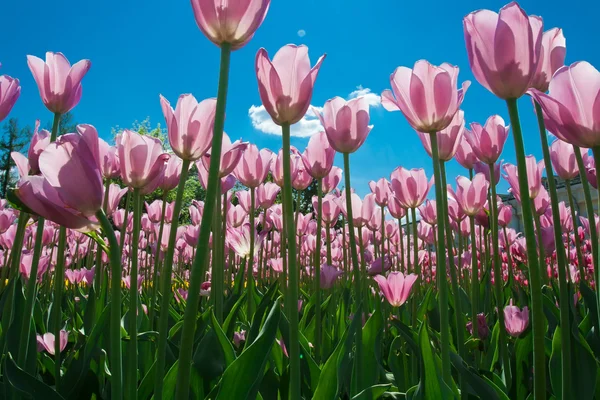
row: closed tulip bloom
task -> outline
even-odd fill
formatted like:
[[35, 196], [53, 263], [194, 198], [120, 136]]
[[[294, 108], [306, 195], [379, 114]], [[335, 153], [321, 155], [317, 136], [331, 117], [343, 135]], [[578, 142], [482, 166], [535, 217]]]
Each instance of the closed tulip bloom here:
[[[323, 197], [322, 202], [322, 218], [324, 223], [330, 225], [335, 224], [337, 221], [341, 210], [338, 203], [333, 195], [329, 194]], [[316, 210], [317, 206], [317, 201], [316, 196], [313, 199], [313, 206]]]
[[328, 175], [332, 168], [336, 151], [330, 144], [325, 132], [322, 131], [315, 134], [310, 138], [307, 146], [302, 154], [302, 161], [306, 169], [311, 176], [316, 179], [320, 179], [324, 178]]
[[329, 193], [336, 189], [339, 184], [341, 180], [343, 171], [340, 167], [333, 166], [328, 174], [323, 178], [322, 185], [322, 189], [324, 194]]
[[373, 181], [369, 181], [369, 186], [371, 191], [375, 196], [375, 202], [381, 207], [387, 206], [390, 197], [393, 196], [391, 189], [390, 184], [385, 178], [380, 178], [377, 182]]
[[347, 101], [339, 97], [328, 100], [323, 108], [323, 114], [319, 113], [317, 109], [313, 109], [314, 113], [317, 115], [325, 129], [326, 136], [332, 148], [341, 153], [353, 153], [364, 143], [373, 126], [369, 124], [369, 105], [366, 97], [360, 97]]
[[7, 75], [0, 75], [0, 121], [4, 120], [9, 114], [20, 95], [21, 89], [20, 83], [18, 79], [11, 77]]
[[460, 176], [456, 178], [457, 186], [456, 195], [456, 199], [465, 214], [472, 217], [478, 214], [486, 203], [489, 185], [483, 174], [479, 173], [475, 175], [472, 181], [465, 177]]
[[533, 80], [530, 87], [545, 92], [548, 90], [549, 83], [552, 77], [557, 70], [564, 65], [566, 54], [566, 41], [561, 28], [553, 28], [543, 33], [541, 50], [537, 69]]
[[[249, 143], [238, 140], [232, 143], [229, 137], [226, 133], [223, 133], [221, 154], [219, 176], [222, 178], [233, 172], [242, 156], [243, 152], [247, 147]], [[206, 171], [208, 171], [210, 166], [210, 151], [202, 157], [202, 163]]]
[[236, 192], [236, 196], [238, 200], [239, 204], [244, 210], [246, 213], [250, 213], [250, 211], [256, 209], [256, 197], [254, 204], [252, 204], [250, 191], [248, 190], [241, 190]]
[[[55, 355], [55, 335], [51, 333], [46, 333], [43, 335], [37, 335], [36, 337], [37, 345], [37, 349], [39, 353], [44, 350], [48, 353], [53, 356]], [[68, 338], [69, 334], [66, 330], [61, 330], [59, 336], [60, 345], [59, 346], [61, 352], [65, 349], [68, 342]]]
[[406, 214], [406, 208], [403, 207], [400, 202], [395, 195], [395, 194], [392, 193], [392, 197], [391, 195], [388, 202], [388, 209], [392, 217], [396, 218], [394, 219], [399, 219], [403, 218]]
[[427, 196], [431, 185], [428, 181], [424, 169], [414, 169], [408, 170], [400, 166], [393, 171], [391, 175], [391, 183], [392, 189], [396, 197], [404, 208], [415, 208], [422, 204]]
[[507, 333], [514, 337], [517, 337], [526, 330], [529, 324], [529, 311], [526, 305], [522, 310], [518, 307], [513, 305], [513, 301], [511, 298], [509, 305], [504, 308], [505, 326]]
[[271, 182], [267, 182], [258, 186], [256, 194], [256, 200], [259, 207], [265, 209], [271, 207], [275, 201], [277, 196], [281, 189], [277, 184]]
[[[36, 120], [34, 132], [29, 146], [27, 158], [28, 160], [28, 167], [29, 169], [28, 174], [35, 175], [40, 174], [39, 163], [39, 156], [43, 151], [50, 143], [50, 132], [44, 129], [39, 130], [40, 121]], [[21, 176], [25, 176], [20, 173]]]
[[240, 160], [235, 169], [234, 173], [238, 180], [245, 186], [251, 188], [256, 188], [265, 180], [270, 170], [273, 154], [270, 150], [266, 149], [259, 150], [257, 146], [253, 144], [249, 144], [243, 153]]
[[[527, 177], [529, 188], [529, 198], [534, 199], [539, 192], [542, 185], [541, 182], [541, 176], [544, 168], [542, 160], [537, 164], [534, 156], [526, 156]], [[506, 174], [502, 174], [509, 184], [511, 192], [520, 203], [521, 201], [521, 195], [518, 180], [518, 171], [516, 166], [509, 163], [505, 163], [502, 168]]]
[[159, 223], [162, 219], [162, 215], [163, 201], [161, 200], [156, 200], [151, 203], [145, 203], [145, 207], [147, 212], [147, 214], [151, 222], [156, 223], [154, 224]]
[[192, 7], [197, 25], [205, 36], [220, 48], [225, 42], [231, 45], [232, 50], [236, 50], [244, 46], [248, 43], [262, 23], [267, 13], [270, 4], [270, 0], [238, 0], [234, 1], [222, 0], [191, 0]]
[[227, 225], [233, 227], [237, 228], [243, 224], [248, 214], [246, 210], [242, 206], [238, 204], [239, 205], [232, 205], [228, 207], [227, 214]]
[[405, 67], [398, 67], [390, 77], [392, 91], [386, 90], [382, 93], [381, 98], [382, 105], [389, 111], [395, 111], [400, 110], [414, 129], [419, 132], [431, 133], [438, 132], [448, 127], [461, 105], [466, 91], [471, 82], [465, 81], [459, 90], [457, 85], [459, 68], [446, 63], [438, 67], [431, 64], [425, 60], [418, 60], [412, 69]]
[[[112, 179], [116, 178], [120, 176], [120, 165], [118, 157], [118, 149], [114, 146], [110, 146], [107, 142], [100, 138], [99, 139], [99, 147], [100, 165], [102, 176], [106, 179]], [[47, 134], [48, 142], [49, 144], [50, 136], [49, 131]]]
[[28, 65], [38, 86], [41, 98], [44, 104], [51, 112], [63, 114], [71, 110], [79, 103], [82, 93], [82, 88], [81, 81], [91, 66], [90, 60], [82, 60], [71, 66], [69, 62], [62, 53], [46, 52], [46, 61], [34, 56], [28, 55], [27, 58]]
[[174, 189], [178, 186], [182, 170], [182, 166], [183, 162], [179, 157], [170, 157], [166, 164], [164, 171], [163, 176], [158, 186], [163, 192], [163, 193], [168, 192]]
[[212, 144], [213, 131], [216, 108], [216, 98], [206, 99], [199, 103], [192, 94], [184, 94], [179, 97], [174, 111], [169, 102], [161, 95], [160, 102], [167, 126], [169, 142], [174, 153], [180, 158], [184, 160], [195, 161], [201, 158], [210, 148]]
[[499, 206], [498, 211], [498, 225], [503, 228], [507, 227], [510, 223], [512, 218], [512, 209], [511, 205], [503, 204]]
[[592, 148], [600, 146], [600, 93], [600, 72], [587, 62], [578, 62], [568, 66], [563, 66], [556, 71], [549, 85], [549, 93], [545, 94], [533, 88], [531, 93], [541, 106], [543, 111], [544, 119], [547, 129], [562, 140], [582, 148]]
[[540, 17], [527, 15], [516, 2], [511, 2], [500, 10], [499, 14], [489, 10], [482, 10], [476, 11], [466, 16], [463, 21], [464, 32], [469, 62], [473, 73], [479, 83], [501, 99], [515, 99], [520, 97], [528, 90], [537, 70], [541, 54], [543, 22]]
[[[464, 112], [460, 109], [454, 116], [450, 125], [436, 134], [439, 154], [439, 159], [442, 161], [448, 161], [452, 159], [456, 153], [459, 145], [463, 138], [465, 130]], [[427, 153], [431, 158], [431, 146], [430, 135], [427, 133], [417, 132], [418, 135]]]
[[574, 149], [572, 145], [561, 140], [558, 139], [550, 145], [550, 157], [554, 170], [559, 177], [565, 180], [569, 180], [574, 178], [579, 175], [579, 170], [576, 159]]
[[[351, 202], [353, 218], [353, 221], [356, 227], [360, 227], [365, 225], [371, 218], [374, 213], [375, 209], [375, 200], [373, 194], [369, 194], [365, 196], [363, 201], [356, 193], [351, 193]], [[345, 199], [341, 198], [340, 197], [338, 205], [339, 205], [343, 214], [347, 217], [347, 212], [346, 203]], [[347, 193], [343, 194], [347, 196]]]
[[298, 46], [289, 44], [283, 47], [277, 52], [272, 61], [268, 57], [266, 50], [261, 47], [256, 56], [255, 67], [261, 101], [275, 123], [279, 125], [296, 123], [306, 114], [312, 98], [313, 88], [320, 68], [325, 56], [320, 57], [315, 66], [311, 70], [308, 49], [305, 45]]
[[123, 183], [130, 187], [141, 190], [142, 194], [150, 193], [155, 190], [163, 177], [169, 155], [163, 152], [162, 143], [158, 139], [129, 130], [125, 130], [117, 140], [117, 146]]
[[321, 289], [328, 289], [332, 287], [335, 282], [340, 276], [344, 274], [344, 272], [340, 270], [333, 266], [326, 264], [322, 264], [320, 271], [320, 285]]
[[308, 188], [313, 181], [313, 177], [309, 173], [305, 167], [299, 155], [294, 157], [297, 165], [296, 169], [296, 173], [292, 180], [292, 187], [298, 191], [302, 191]]
[[[276, 157], [275, 156], [271, 164], [271, 173], [274, 181], [278, 186], [283, 187], [283, 151], [284, 150], [280, 149]], [[291, 154], [290, 157], [290, 174], [292, 181], [297, 173], [297, 167], [298, 165], [295, 159], [293, 154]], [[292, 145], [292, 153], [293, 153], [294, 149]]]
[[462, 166], [467, 169], [473, 169], [475, 163], [480, 162], [476, 155], [473, 151], [471, 145], [467, 142], [466, 136], [470, 134], [469, 130], [465, 128], [465, 132], [462, 139], [458, 142], [458, 146], [454, 157], [457, 162]]
[[107, 201], [106, 205], [106, 215], [111, 216], [115, 212], [118, 207], [119, 203], [124, 195], [127, 193], [128, 188], [122, 188], [116, 184], [110, 184], [109, 188]]
[[[487, 181], [491, 183], [491, 174], [489, 165], [483, 162], [479, 162], [475, 163], [473, 167], [475, 173], [483, 173], [485, 176]], [[495, 180], [494, 184], [497, 185], [500, 179], [500, 174], [501, 162], [499, 162], [494, 164], [494, 176]]]
[[477, 158], [482, 162], [488, 164], [494, 163], [499, 159], [508, 136], [509, 126], [505, 126], [504, 120], [498, 115], [494, 115], [488, 118], [484, 126], [482, 126], [478, 123], [471, 123], [471, 132], [465, 136]]
[[437, 217], [436, 200], [426, 200], [424, 204], [423, 204], [418, 208], [421, 216], [422, 220], [428, 224], [433, 226], [437, 225]]
[[378, 284], [381, 291], [389, 303], [394, 307], [398, 307], [405, 303], [410, 295], [411, 289], [418, 277], [414, 274], [409, 274], [405, 276], [402, 272], [392, 272], [386, 277], [379, 275], [375, 276], [374, 279]]

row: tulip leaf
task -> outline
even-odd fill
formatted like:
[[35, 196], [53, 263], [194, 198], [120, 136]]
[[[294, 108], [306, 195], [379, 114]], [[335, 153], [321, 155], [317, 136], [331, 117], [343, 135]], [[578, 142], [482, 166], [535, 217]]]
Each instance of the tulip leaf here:
[[[468, 366], [458, 354], [452, 352], [450, 356], [452, 364], [459, 374], [473, 391], [473, 393], [482, 399], [491, 400], [508, 400], [508, 396], [498, 388], [498, 392], [492, 387], [470, 367]], [[468, 390], [463, 386], [462, 391]]]
[[[528, 389], [529, 374], [526, 375], [526, 371], [530, 371], [532, 361], [530, 355], [533, 350], [532, 334], [529, 334], [524, 337], [517, 339], [515, 346], [516, 370], [517, 398], [522, 399], [526, 397]], [[552, 361], [550, 361], [551, 365]]]
[[390, 384], [381, 384], [377, 385], [374, 385], [367, 388], [362, 391], [352, 398], [352, 400], [371, 400], [380, 398], [392, 385]]
[[228, 338], [231, 338], [235, 329], [235, 324], [241, 305], [243, 305], [246, 295], [245, 291], [237, 300], [235, 303], [227, 313], [227, 316], [223, 324], [223, 330]]
[[381, 341], [383, 333], [383, 320], [381, 312], [378, 308], [367, 321], [363, 329], [362, 337], [363, 357], [364, 366], [363, 369], [363, 381], [365, 386], [371, 386], [376, 385], [379, 381], [379, 377], [383, 369], [381, 365]]
[[11, 386], [23, 393], [32, 396], [33, 399], [58, 400], [64, 400], [64, 398], [53, 389], [41, 381], [38, 380], [33, 376], [27, 373], [17, 366], [11, 353], [8, 352], [4, 370], [5, 376]]
[[423, 323], [420, 330], [419, 337], [419, 343], [421, 351], [422, 361], [422, 368], [421, 381], [415, 395], [417, 398], [430, 399], [448, 399], [453, 397], [453, 391], [447, 386], [442, 377], [441, 365], [441, 361], [438, 356], [433, 353], [428, 332], [427, 324]]

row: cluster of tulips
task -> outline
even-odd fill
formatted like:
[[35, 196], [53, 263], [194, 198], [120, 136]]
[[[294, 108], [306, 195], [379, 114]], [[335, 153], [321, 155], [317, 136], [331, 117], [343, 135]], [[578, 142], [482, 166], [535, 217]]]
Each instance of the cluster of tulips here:
[[[92, 64], [87, 59], [71, 65], [61, 53], [46, 53], [46, 60], [27, 56], [43, 102], [54, 117], [52, 132], [36, 129], [26, 154], [12, 153], [20, 179], [0, 205], [1, 398], [222, 399], [349, 399], [534, 398], [591, 399], [597, 397], [600, 353], [598, 275], [598, 223], [590, 187], [599, 188], [595, 165], [600, 159], [600, 73], [585, 61], [565, 66], [565, 39], [560, 29], [543, 30], [542, 18], [529, 16], [514, 2], [496, 12], [481, 10], [467, 15], [463, 22], [470, 67], [478, 82], [507, 103], [510, 128], [498, 114], [467, 127], [461, 105], [470, 83], [458, 84], [459, 68], [447, 63], [437, 67], [423, 60], [395, 70], [380, 100], [387, 111], [400, 111], [419, 136], [432, 161], [434, 176], [429, 179], [423, 169], [396, 168], [389, 177], [370, 182], [370, 193], [362, 198], [351, 190], [350, 155], [359, 149], [371, 131], [368, 100], [333, 98], [315, 112], [324, 130], [312, 136], [303, 152], [290, 146], [290, 127], [306, 116], [324, 55], [311, 67], [306, 46], [285, 45], [271, 60], [264, 48], [257, 52], [255, 67], [260, 97], [267, 112], [282, 131], [282, 148], [277, 154], [240, 140], [232, 142], [224, 132], [230, 54], [249, 42], [267, 14], [270, 0], [191, 0], [200, 31], [221, 49], [217, 97], [198, 102], [191, 94], [180, 95], [175, 108], [161, 95], [160, 102], [168, 130], [169, 152], [158, 139], [125, 129], [112, 146], [100, 138], [93, 125], [77, 125], [77, 132], [56, 136], [61, 117], [81, 101], [83, 79]], [[544, 160], [525, 155], [517, 102], [525, 94], [535, 105]], [[17, 79], [0, 76], [0, 121], [8, 115], [22, 90]], [[207, 196], [183, 209], [184, 186], [194, 163]], [[521, 216], [495, 193], [501, 175], [509, 184]], [[301, 193], [316, 182], [317, 194], [311, 199], [314, 212], [303, 214], [298, 208]], [[578, 214], [570, 185], [579, 178], [585, 197], [585, 217]], [[447, 183], [446, 161], [457, 160], [468, 174]], [[511, 132], [516, 153], [516, 165], [499, 161]], [[555, 174], [564, 181], [569, 201], [558, 202]], [[146, 203], [146, 196], [159, 190], [164, 199]], [[333, 166], [334, 155], [343, 153], [343, 169]], [[524, 232], [510, 227], [520, 217]], [[549, 146], [546, 128], [557, 139]], [[169, 203], [166, 196], [174, 190], [175, 200]]]

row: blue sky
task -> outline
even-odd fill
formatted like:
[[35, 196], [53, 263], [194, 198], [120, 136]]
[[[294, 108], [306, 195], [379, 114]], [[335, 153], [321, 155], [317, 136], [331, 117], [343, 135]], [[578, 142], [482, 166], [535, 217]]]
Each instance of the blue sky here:
[[[92, 60], [91, 70], [83, 80], [83, 99], [73, 111], [78, 122], [94, 124], [104, 139], [110, 139], [112, 126], [130, 127], [134, 120], [142, 120], [149, 116], [153, 124], [164, 121], [159, 102], [159, 93], [174, 103], [180, 93], [193, 93], [198, 100], [216, 96], [219, 49], [206, 39], [197, 28], [189, 1], [139, 0], [109, 0], [98, 2], [75, 0], [39, 1], [28, 2], [13, 0], [2, 6], [3, 20], [1, 25], [0, 73], [20, 78], [23, 92], [11, 115], [19, 118], [20, 123], [32, 125], [37, 118], [47, 121], [52, 117], [43, 105], [26, 62], [26, 55], [31, 54], [43, 58], [46, 51], [62, 51], [72, 63], [84, 58]], [[484, 122], [490, 114], [499, 114], [509, 122], [505, 104], [477, 83], [470, 72], [464, 42], [462, 18], [474, 9], [485, 8], [497, 11], [506, 1], [423, 1], [409, 2], [393, 0], [366, 1], [362, 0], [273, 0], [265, 21], [251, 42], [232, 56], [226, 130], [232, 139], [241, 138], [276, 151], [281, 145], [281, 137], [256, 130], [248, 110], [260, 105], [254, 69], [254, 57], [259, 47], [265, 47], [271, 56], [286, 43], [307, 44], [313, 64], [321, 54], [328, 53], [316, 83], [312, 104], [318, 107], [334, 96], [349, 97], [358, 87], [376, 94], [389, 87], [389, 76], [397, 66], [412, 66], [417, 59], [426, 59], [435, 64], [448, 62], [462, 68], [458, 79], [473, 81], [463, 105], [467, 122]], [[431, 162], [416, 135], [399, 112], [391, 113], [375, 105], [371, 108], [371, 121], [375, 126], [363, 147], [351, 156], [352, 184], [361, 195], [368, 192], [367, 182], [390, 174], [399, 165], [409, 168], [423, 167], [431, 175]], [[563, 28], [567, 41], [567, 63], [585, 59], [600, 69], [600, 49], [595, 32], [600, 5], [596, 0], [563, 1], [553, 0], [529, 0], [519, 2], [526, 12], [544, 17], [546, 30], [556, 26]], [[541, 158], [539, 137], [530, 100], [524, 97], [519, 103], [527, 153]], [[456, 175], [467, 173], [453, 160], [448, 166], [449, 183]], [[503, 155], [506, 161], [515, 162], [511, 134]], [[308, 138], [292, 138], [292, 144], [303, 150]], [[499, 192], [504, 192], [508, 186], [502, 182]], [[339, 156], [335, 164], [342, 165]]]

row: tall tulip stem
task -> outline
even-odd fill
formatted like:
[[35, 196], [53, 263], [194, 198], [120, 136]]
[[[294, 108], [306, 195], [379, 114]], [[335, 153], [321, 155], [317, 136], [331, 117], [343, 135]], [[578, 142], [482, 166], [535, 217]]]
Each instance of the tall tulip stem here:
[[518, 171], [519, 189], [522, 200], [521, 202], [527, 253], [529, 254], [528, 261], [529, 266], [532, 318], [534, 365], [534, 399], [543, 400], [546, 396], [546, 371], [544, 336], [544, 321], [539, 260], [536, 256], [537, 252], [531, 204], [529, 200], [529, 189], [522, 134], [517, 105], [517, 99], [506, 99], [513, 134]]
[[316, 307], [315, 312], [316, 320], [315, 357], [317, 362], [320, 362], [321, 339], [322, 332], [321, 299], [321, 245], [322, 247], [321, 238], [322, 216], [322, 177], [317, 180], [317, 222], [316, 241], [315, 256], [314, 254], [315, 262], [315, 287]]
[[54, 296], [52, 308], [52, 313], [55, 341], [55, 386], [58, 390], [60, 383], [60, 366], [61, 362], [60, 335], [62, 320], [62, 296], [64, 287], [65, 275], [65, 258], [66, 236], [66, 228], [62, 226], [59, 229], [58, 247], [57, 254], [57, 262], [55, 267], [54, 284]]
[[137, 324], [138, 302], [138, 266], [139, 260], [138, 256], [139, 250], [139, 239], [141, 218], [140, 195], [140, 191], [136, 188], [133, 192], [133, 227], [131, 239], [131, 264], [129, 276], [130, 280], [129, 315], [129, 320], [128, 333], [130, 338], [129, 345], [129, 353], [127, 361], [128, 365], [126, 382], [128, 386], [128, 398], [135, 400], [137, 397], [137, 368], [138, 364], [137, 341]]
[[599, 271], [598, 236], [594, 214], [593, 202], [591, 196], [589, 184], [586, 174], [586, 171], [581, 152], [579, 147], [574, 146], [575, 155], [579, 170], [580, 176], [580, 180], [582, 184], [585, 199], [586, 209], [590, 227], [590, 231], [589, 233], [591, 241], [594, 272], [594, 279], [600, 273]]
[[[196, 252], [191, 269], [190, 283], [184, 316], [180, 349], [188, 349], [180, 352], [179, 359], [176, 393], [176, 398], [180, 400], [187, 400], [189, 396], [191, 367], [193, 347], [201, 284], [203, 279], [202, 272], [202, 264], [207, 263], [210, 250], [209, 243], [212, 220], [211, 215], [215, 212], [216, 198], [219, 194], [219, 175], [227, 95], [231, 49], [231, 43], [222, 43], [221, 50], [220, 71], [210, 163], [206, 196], [203, 213], [208, 218], [202, 218]], [[213, 296], [223, 296], [222, 292], [211, 291]], [[224, 265], [214, 266], [222, 269]]]

